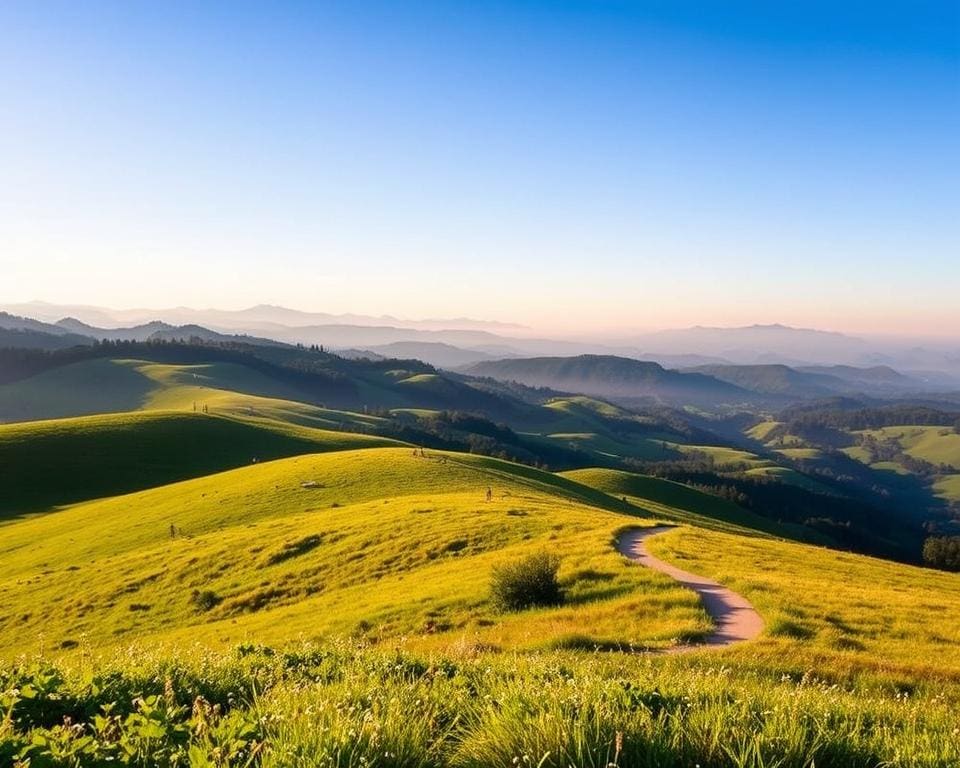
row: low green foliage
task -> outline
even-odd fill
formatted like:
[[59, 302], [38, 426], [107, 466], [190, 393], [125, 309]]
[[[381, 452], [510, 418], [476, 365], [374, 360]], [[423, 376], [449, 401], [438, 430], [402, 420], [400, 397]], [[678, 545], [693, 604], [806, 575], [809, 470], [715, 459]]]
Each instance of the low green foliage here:
[[558, 578], [560, 558], [541, 550], [519, 560], [498, 566], [493, 571], [491, 590], [493, 603], [501, 611], [516, 611], [538, 606], [555, 606], [563, 603], [563, 594]]
[[655, 768], [699, 765], [714, 768], [808, 768], [812, 766], [914, 768], [946, 768], [960, 762], [955, 711], [960, 693], [956, 686], [916, 687], [911, 692], [866, 681], [840, 686], [808, 673], [795, 676], [739, 671], [712, 657], [647, 657], [562, 651], [522, 656], [492, 654], [424, 656], [339, 642], [278, 651], [251, 645], [216, 654], [181, 648], [175, 656], [134, 647], [124, 653], [71, 667], [33, 658], [0, 668], [0, 764], [19, 767], [182, 766], [372, 766], [429, 768], [506, 766]]

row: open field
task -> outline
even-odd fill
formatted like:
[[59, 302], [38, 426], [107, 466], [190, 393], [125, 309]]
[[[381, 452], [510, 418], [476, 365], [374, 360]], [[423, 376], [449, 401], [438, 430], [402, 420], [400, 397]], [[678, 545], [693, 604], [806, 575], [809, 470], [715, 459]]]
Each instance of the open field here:
[[[935, 493], [946, 501], [960, 502], [960, 435], [952, 427], [904, 425], [854, 432], [858, 437], [890, 442], [896, 441], [906, 456], [926, 462], [935, 467], [938, 473], [931, 484]], [[877, 469], [908, 475], [912, 470], [903, 460], [877, 461], [870, 463], [871, 456], [864, 446], [859, 445], [844, 449], [846, 454]]]
[[737, 536], [719, 531], [682, 528], [651, 539], [647, 546], [655, 556], [716, 580], [748, 598], [767, 621], [767, 629], [757, 642], [728, 651], [733, 658], [769, 669], [794, 669], [808, 663], [820, 673], [890, 676], [905, 685], [921, 679], [938, 678], [960, 681], [960, 576], [791, 542]]
[[868, 430], [856, 433], [862, 435], [870, 435], [877, 439], [897, 439], [903, 447], [905, 453], [919, 459], [938, 465], [943, 464], [951, 466], [960, 473], [960, 435], [954, 429], [945, 427], [917, 426], [907, 425], [881, 428], [877, 430]]
[[670, 446], [682, 454], [703, 454], [713, 461], [717, 469], [736, 468], [743, 466], [751, 468], [770, 466], [773, 462], [762, 458], [751, 452], [722, 446], [698, 445], [687, 445], [677, 444]]

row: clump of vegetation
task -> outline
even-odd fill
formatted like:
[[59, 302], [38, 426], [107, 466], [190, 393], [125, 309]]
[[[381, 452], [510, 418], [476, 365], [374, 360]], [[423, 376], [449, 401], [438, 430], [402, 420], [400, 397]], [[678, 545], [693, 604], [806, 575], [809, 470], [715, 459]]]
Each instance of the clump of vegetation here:
[[293, 541], [286, 542], [276, 551], [269, 555], [266, 559], [266, 565], [273, 565], [306, 553], [319, 546], [323, 541], [323, 537], [317, 534], [313, 534]]
[[940, 569], [954, 571], [960, 571], [960, 536], [946, 536], [942, 537], [931, 537], [925, 540], [923, 551], [923, 558], [925, 563]]
[[522, 610], [537, 606], [555, 606], [563, 603], [563, 593], [558, 578], [560, 558], [542, 550], [515, 562], [503, 565], [494, 570], [491, 589], [493, 602], [498, 609], [505, 612]]
[[199, 611], [204, 612], [208, 611], [217, 606], [224, 599], [211, 590], [194, 590], [191, 595], [190, 600], [191, 604]]

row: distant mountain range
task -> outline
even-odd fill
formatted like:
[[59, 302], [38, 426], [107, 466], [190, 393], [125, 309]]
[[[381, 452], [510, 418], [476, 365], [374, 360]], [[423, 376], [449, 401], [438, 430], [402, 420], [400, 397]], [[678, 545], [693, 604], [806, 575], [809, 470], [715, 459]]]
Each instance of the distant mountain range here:
[[563, 358], [545, 357], [479, 362], [464, 370], [471, 375], [604, 397], [624, 403], [643, 398], [650, 398], [673, 405], [726, 405], [750, 404], [776, 407], [792, 402], [852, 394], [893, 397], [922, 392], [925, 384], [887, 367], [859, 368], [847, 366], [825, 366], [796, 369], [783, 365], [714, 365], [670, 371], [656, 363], [612, 356], [583, 355]]
[[259, 345], [280, 345], [276, 340], [254, 337], [243, 334], [224, 334], [196, 325], [175, 326], [159, 321], [154, 321], [141, 325], [123, 328], [100, 328], [89, 325], [74, 318], [63, 318], [53, 324], [0, 312], [0, 346], [48, 349], [59, 349], [82, 345], [89, 345], [99, 341], [144, 341], [201, 339], [207, 342], [236, 342]]
[[481, 361], [513, 356], [509, 354], [496, 355], [476, 349], [469, 349], [439, 342], [400, 341], [388, 344], [369, 347], [369, 351], [380, 357], [407, 359], [417, 359], [443, 369], [458, 369]]
[[[541, 358], [577, 358], [587, 356], [656, 364], [666, 374], [678, 371], [708, 377], [727, 388], [714, 390], [713, 395], [732, 398], [738, 394], [776, 401], [854, 393], [888, 396], [906, 392], [942, 392], [960, 389], [960, 343], [924, 346], [883, 345], [838, 333], [776, 325], [758, 325], [735, 328], [698, 327], [639, 335], [606, 343], [537, 338], [522, 335], [520, 326], [466, 319], [407, 321], [400, 325], [384, 324], [385, 318], [308, 312], [267, 305], [237, 311], [178, 308], [166, 310], [120, 310], [36, 302], [6, 307], [26, 313], [0, 313], [0, 345], [56, 349], [103, 339], [135, 341], [197, 337], [212, 342], [241, 341], [252, 344], [319, 345], [351, 357], [418, 359], [442, 369], [469, 372], [476, 366], [503, 360]], [[650, 384], [650, 368], [639, 391], [648, 396], [675, 402], [678, 391], [687, 392], [688, 378]], [[603, 375], [612, 377], [605, 391], [618, 389], [633, 375], [605, 366]]]
[[399, 327], [421, 330], [484, 330], [489, 332], [508, 333], [523, 331], [524, 327], [518, 324], [462, 318], [414, 320], [403, 320], [387, 315], [377, 317], [357, 314], [334, 314], [318, 312], [308, 312], [272, 305], [263, 304], [240, 310], [198, 309], [179, 307], [163, 309], [129, 309], [121, 310], [85, 305], [60, 305], [37, 301], [3, 306], [9, 313], [27, 316], [51, 323], [65, 317], [71, 317], [95, 327], [106, 328], [146, 324], [158, 319], [173, 325], [201, 325], [221, 329], [243, 330], [252, 328], [282, 326], [293, 328], [329, 325]]
[[652, 399], [668, 403], [702, 405], [735, 404], [753, 402], [758, 399], [755, 394], [746, 389], [699, 372], [680, 372], [666, 369], [657, 363], [613, 356], [582, 355], [573, 357], [544, 357], [481, 362], [470, 367], [465, 371], [470, 375], [488, 377], [503, 381], [514, 381], [531, 387], [547, 387], [561, 391], [581, 393], [628, 403], [635, 400]]
[[684, 329], [662, 331], [631, 338], [628, 343], [652, 353], [711, 355], [739, 364], [774, 363], [847, 363], [869, 352], [870, 345], [862, 339], [835, 332], [797, 328], [776, 324], [727, 328], [705, 327], [700, 326]]
[[825, 397], [850, 392], [888, 394], [907, 391], [916, 391], [922, 387], [922, 382], [909, 378], [888, 367], [880, 366], [865, 369], [848, 366], [814, 366], [795, 368], [780, 364], [766, 365], [708, 365], [684, 370], [706, 374], [756, 393], [802, 399]]
[[409, 348], [439, 367], [459, 367], [486, 360], [511, 357], [570, 356], [586, 354], [609, 355], [657, 362], [667, 368], [687, 368], [708, 365], [785, 365], [798, 369], [840, 365], [862, 368], [889, 366], [935, 390], [960, 386], [960, 339], [914, 343], [868, 340], [840, 333], [774, 324], [724, 328], [701, 326], [614, 338], [583, 340], [537, 338], [521, 325], [467, 318], [403, 320], [388, 316], [308, 312], [270, 305], [260, 305], [240, 310], [198, 309], [179, 307], [159, 310], [143, 309], [118, 310], [92, 306], [31, 302], [1, 306], [10, 313], [51, 324], [73, 317], [71, 332], [105, 337], [103, 332], [127, 328], [142, 329], [159, 322], [172, 327], [199, 326], [228, 336], [238, 334], [296, 344], [321, 344], [330, 349], [368, 350], [377, 355], [388, 345], [418, 343], [431, 346]]

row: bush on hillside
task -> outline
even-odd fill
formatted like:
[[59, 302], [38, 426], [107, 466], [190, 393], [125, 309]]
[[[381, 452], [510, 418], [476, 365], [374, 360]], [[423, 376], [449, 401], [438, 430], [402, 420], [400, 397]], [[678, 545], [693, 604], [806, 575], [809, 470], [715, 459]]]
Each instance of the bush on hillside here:
[[191, 593], [190, 602], [198, 611], [205, 612], [210, 610], [222, 602], [222, 598], [211, 590], [195, 590]]
[[947, 536], [943, 537], [931, 537], [926, 539], [923, 549], [923, 558], [924, 562], [936, 568], [952, 571], [960, 571], [960, 536]]
[[494, 569], [491, 588], [493, 602], [499, 611], [515, 611], [537, 606], [548, 606], [559, 605], [563, 600], [563, 594], [557, 576], [560, 564], [560, 558], [544, 551], [533, 554], [515, 562], [498, 567]]

